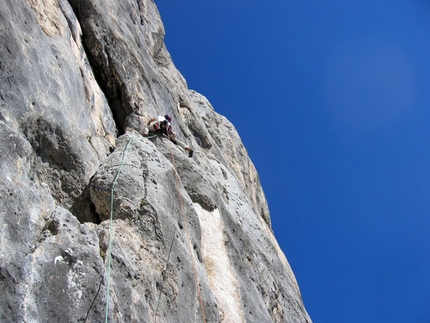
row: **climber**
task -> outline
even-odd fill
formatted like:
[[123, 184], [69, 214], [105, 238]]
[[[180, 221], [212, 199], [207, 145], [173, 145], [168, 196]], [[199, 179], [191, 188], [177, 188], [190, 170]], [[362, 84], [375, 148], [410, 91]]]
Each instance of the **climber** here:
[[172, 119], [170, 115], [166, 114], [165, 116], [158, 116], [158, 119], [152, 118], [148, 121], [146, 134], [149, 135], [149, 133], [158, 133], [163, 135], [168, 138], [174, 143], [182, 148], [188, 152], [189, 157], [193, 157], [193, 150], [184, 143], [178, 139], [177, 134], [172, 131], [171, 123]]

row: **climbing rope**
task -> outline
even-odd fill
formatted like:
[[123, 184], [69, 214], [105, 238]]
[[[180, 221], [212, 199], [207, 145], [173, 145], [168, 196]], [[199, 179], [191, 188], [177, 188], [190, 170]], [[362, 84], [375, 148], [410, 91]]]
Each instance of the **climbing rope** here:
[[149, 136], [150, 135], [144, 136], [143, 135], [144, 138], [151, 139], [155, 138], [159, 136], [158, 134], [156, 134]]
[[91, 309], [94, 304], [96, 299], [99, 294], [103, 280], [103, 276], [100, 281], [98, 289], [94, 298], [88, 310], [85, 318], [83, 322], [84, 323], [86, 323]]
[[[109, 233], [108, 251], [107, 274], [106, 300], [105, 323], [108, 323], [109, 313], [110, 278], [112, 253], [113, 231], [113, 216], [114, 196], [114, 192], [118, 177], [122, 169], [128, 148], [134, 136], [130, 136], [126, 146], [123, 152], [122, 158], [110, 190], [110, 210]], [[200, 285], [193, 253], [188, 225], [188, 222], [180, 190], [179, 176], [176, 170], [176, 164], [172, 148], [170, 146], [170, 151], [171, 153], [173, 166], [175, 170], [175, 178], [182, 211], [182, 217], [186, 231], [188, 248], [192, 262], [193, 271], [202, 314], [203, 322], [206, 323], [206, 319], [201, 292]], [[165, 268], [163, 271], [167, 270], [169, 260], [175, 237], [173, 236]], [[155, 322], [158, 314], [158, 308], [161, 295], [161, 290], [158, 298], [155, 316]], [[101, 190], [107, 190], [102, 188], [96, 187]], [[91, 304], [90, 309], [91, 309], [93, 304]], [[86, 321], [88, 314], [88, 312], [85, 320]], [[174, 235], [176, 232], [176, 227], [175, 229]], [[170, 136], [168, 136], [169, 140]]]
[[[192, 263], [193, 271], [195, 279], [197, 292], [198, 294], [201, 310], [202, 314], [203, 322], [206, 323], [205, 311], [204, 309], [202, 297], [200, 287], [200, 285], [195, 262], [193, 255], [193, 250], [191, 245], [191, 241], [188, 227], [188, 223], [186, 214], [181, 194], [180, 193], [180, 189], [179, 176], [176, 170], [176, 165], [172, 147], [170, 144], [170, 150], [172, 158], [172, 163], [175, 170], [175, 176], [177, 188], [178, 193], [180, 201], [182, 213], [182, 217], [186, 231], [187, 238], [187, 242]], [[170, 139], [170, 135], [166, 136]]]
[[[174, 243], [176, 231], [176, 227], [175, 226], [174, 231], [172, 241], [168, 254], [168, 255], [165, 266], [163, 272], [164, 273], [167, 269], [170, 258], [172, 248]], [[159, 304], [161, 296], [162, 288], [163, 290], [163, 284], [164, 276], [163, 274], [163, 279], [160, 288], [157, 303], [155, 314], [155, 323], [157, 323], [157, 319]]]
[[107, 277], [106, 300], [106, 311], [105, 322], [108, 323], [109, 309], [109, 300], [110, 280], [111, 258], [112, 245], [113, 237], [113, 214], [114, 194], [114, 190], [125, 159], [126, 154], [131, 141], [134, 136], [130, 136], [126, 146], [123, 152], [122, 160], [118, 169], [111, 188], [110, 209], [110, 216], [109, 235], [108, 254]]

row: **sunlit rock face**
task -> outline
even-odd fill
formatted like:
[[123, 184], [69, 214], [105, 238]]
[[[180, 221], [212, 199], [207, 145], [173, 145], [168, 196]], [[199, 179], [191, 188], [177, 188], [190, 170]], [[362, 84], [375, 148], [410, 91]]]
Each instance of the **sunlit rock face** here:
[[[218, 114], [205, 97], [187, 88], [186, 82], [174, 65], [164, 43], [164, 28], [155, 3], [149, 0], [100, 1], [94, 0], [4, 0], [0, 6], [1, 32], [0, 55], [0, 282], [0, 322], [104, 322], [107, 316], [108, 322], [311, 322], [302, 302], [296, 280], [272, 232], [268, 207], [256, 170], [233, 125], [224, 117]], [[181, 148], [162, 136], [142, 137], [148, 119], [167, 113], [173, 116], [172, 125], [179, 138], [195, 150], [191, 159]]]

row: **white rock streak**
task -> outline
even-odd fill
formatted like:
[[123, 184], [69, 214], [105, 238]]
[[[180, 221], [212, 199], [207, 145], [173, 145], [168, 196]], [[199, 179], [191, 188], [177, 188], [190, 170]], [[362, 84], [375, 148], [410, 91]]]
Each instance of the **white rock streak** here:
[[234, 270], [231, 265], [227, 250], [225, 244], [224, 233], [224, 225], [218, 208], [211, 212], [204, 210], [199, 204], [194, 203], [195, 209], [199, 216], [202, 232], [202, 250], [204, 262], [207, 273], [210, 286], [214, 294], [217, 304], [220, 316], [220, 321], [224, 323], [236, 323], [245, 321], [242, 311], [241, 298], [238, 284]]

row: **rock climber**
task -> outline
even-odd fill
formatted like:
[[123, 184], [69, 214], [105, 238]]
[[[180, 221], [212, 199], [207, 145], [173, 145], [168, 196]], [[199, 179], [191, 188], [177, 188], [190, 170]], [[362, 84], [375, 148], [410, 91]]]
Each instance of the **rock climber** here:
[[163, 135], [168, 138], [174, 143], [182, 148], [188, 152], [189, 157], [193, 157], [193, 150], [183, 142], [179, 140], [177, 134], [173, 132], [170, 122], [172, 121], [172, 117], [167, 114], [163, 116], [158, 116], [158, 119], [153, 118], [149, 120], [148, 125], [147, 123], [148, 128], [146, 133], [149, 135], [149, 133], [158, 133]]

